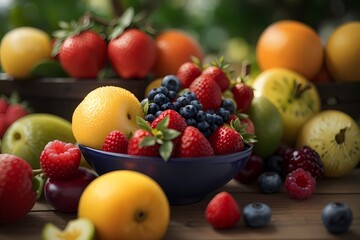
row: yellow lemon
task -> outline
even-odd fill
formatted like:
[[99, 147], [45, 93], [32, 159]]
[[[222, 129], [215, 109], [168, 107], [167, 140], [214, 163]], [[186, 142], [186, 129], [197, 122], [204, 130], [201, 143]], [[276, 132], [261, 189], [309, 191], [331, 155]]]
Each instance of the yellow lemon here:
[[3, 71], [7, 73], [17, 79], [24, 79], [30, 77], [31, 70], [38, 62], [42, 60], [51, 58], [52, 43], [49, 35], [45, 32], [39, 29], [31, 27], [21, 27], [13, 29], [5, 34], [1, 41], [1, 48], [0, 55]]
[[73, 112], [72, 121], [72, 129], [74, 136], [78, 143], [97, 149], [101, 149], [103, 143], [107, 135], [114, 130], [118, 130], [127, 135], [138, 128], [136, 121], [137, 116], [143, 117], [143, 112], [139, 101], [134, 94], [124, 88], [112, 86], [104, 86], [91, 91], [80, 103]]
[[160, 239], [164, 236], [168, 226], [170, 217], [170, 207], [166, 196], [161, 187], [152, 179], [144, 174], [133, 171], [125, 170], [116, 170], [100, 176], [91, 182], [84, 191], [79, 202], [78, 217], [89, 219], [95, 226], [98, 238], [103, 240], [114, 239], [149, 239], [153, 240]]

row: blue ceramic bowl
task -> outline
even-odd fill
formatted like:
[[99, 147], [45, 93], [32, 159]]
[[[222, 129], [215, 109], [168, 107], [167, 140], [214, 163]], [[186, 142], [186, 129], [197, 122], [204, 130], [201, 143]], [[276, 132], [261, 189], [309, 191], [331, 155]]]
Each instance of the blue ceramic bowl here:
[[165, 162], [162, 158], [137, 156], [107, 152], [80, 145], [78, 145], [86, 161], [99, 175], [116, 170], [133, 170], [147, 175], [154, 179], [162, 188], [166, 194], [171, 205], [182, 205], [195, 203], [201, 200], [209, 194], [219, 189], [231, 180], [245, 164], [252, 152], [252, 146], [247, 146], [245, 150], [241, 152], [232, 154], [207, 157], [189, 158], [172, 158]]

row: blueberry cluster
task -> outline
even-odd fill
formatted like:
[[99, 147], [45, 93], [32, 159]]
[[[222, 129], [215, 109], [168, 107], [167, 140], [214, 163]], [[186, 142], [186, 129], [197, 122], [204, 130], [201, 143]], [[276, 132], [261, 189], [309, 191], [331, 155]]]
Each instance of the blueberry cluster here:
[[143, 100], [143, 106], [146, 102], [148, 106], [146, 111], [145, 120], [151, 122], [164, 111], [170, 109], [177, 111], [185, 120], [188, 126], [193, 126], [197, 128], [207, 137], [219, 126], [226, 122], [230, 118], [230, 114], [234, 113], [235, 107], [233, 102], [227, 99], [222, 101], [221, 107], [215, 111], [213, 110], [208, 110], [204, 111], [202, 105], [197, 98], [196, 94], [190, 91], [183, 91], [180, 94], [181, 84], [178, 78], [174, 75], [168, 75], [163, 78], [161, 86], [150, 91], [146, 99]]

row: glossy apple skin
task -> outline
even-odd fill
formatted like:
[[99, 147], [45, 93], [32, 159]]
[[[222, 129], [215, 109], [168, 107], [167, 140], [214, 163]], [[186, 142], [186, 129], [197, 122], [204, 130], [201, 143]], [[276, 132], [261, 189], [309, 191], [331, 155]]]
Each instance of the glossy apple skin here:
[[90, 170], [86, 168], [80, 167], [77, 174], [74, 178], [65, 181], [63, 180], [53, 180], [49, 178], [46, 181], [44, 188], [44, 194], [45, 198], [49, 204], [57, 210], [62, 212], [66, 212], [73, 213], [77, 212], [78, 206], [79, 201], [82, 193], [89, 183], [97, 177], [95, 173]]
[[249, 184], [257, 180], [261, 173], [263, 173], [265, 167], [264, 166], [264, 162], [263, 158], [257, 155], [253, 154], [252, 154], [249, 159], [244, 166], [237, 174], [234, 178], [237, 182], [244, 184]]

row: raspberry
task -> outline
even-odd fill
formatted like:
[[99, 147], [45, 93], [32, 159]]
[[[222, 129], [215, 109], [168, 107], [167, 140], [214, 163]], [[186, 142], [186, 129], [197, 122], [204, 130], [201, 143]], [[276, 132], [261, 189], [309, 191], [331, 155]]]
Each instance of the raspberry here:
[[40, 156], [40, 165], [46, 176], [52, 179], [60, 180], [64, 180], [72, 178], [76, 173], [79, 167], [81, 158], [81, 153], [79, 149], [75, 145], [71, 143], [67, 143], [57, 140], [55, 140], [48, 143], [45, 147]]
[[316, 182], [315, 178], [313, 178], [309, 172], [301, 168], [298, 168], [286, 176], [285, 185], [286, 190], [289, 195], [291, 198], [300, 199], [305, 199], [309, 198], [314, 191]]
[[128, 140], [125, 135], [121, 132], [117, 130], [113, 130], [115, 131], [110, 132], [106, 138], [102, 146], [102, 150], [105, 151], [109, 152], [122, 153], [127, 153], [128, 144]]
[[283, 163], [284, 165], [284, 175], [286, 176], [287, 174], [292, 172], [298, 168], [301, 168], [310, 173], [317, 181], [321, 179], [324, 175], [324, 169], [323, 164], [319, 155], [316, 151], [311, 148], [307, 146], [303, 146], [303, 147], [296, 149], [285, 154]]

